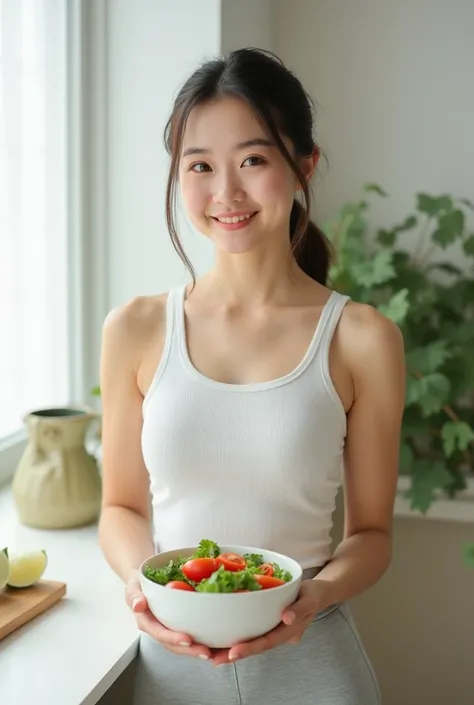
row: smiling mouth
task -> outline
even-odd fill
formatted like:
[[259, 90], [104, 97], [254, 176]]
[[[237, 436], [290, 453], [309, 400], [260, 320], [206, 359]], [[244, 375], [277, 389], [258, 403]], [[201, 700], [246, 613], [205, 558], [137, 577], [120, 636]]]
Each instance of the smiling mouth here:
[[234, 224], [248, 220], [255, 216], [259, 212], [258, 211], [244, 215], [229, 217], [222, 217], [216, 218], [218, 217], [211, 216], [211, 218], [221, 223], [226, 224]]

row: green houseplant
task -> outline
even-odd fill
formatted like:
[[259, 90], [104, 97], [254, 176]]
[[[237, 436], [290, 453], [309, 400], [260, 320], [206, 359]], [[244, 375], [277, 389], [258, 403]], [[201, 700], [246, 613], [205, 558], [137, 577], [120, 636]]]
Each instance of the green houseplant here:
[[[414, 212], [390, 228], [371, 229], [368, 216], [372, 198], [386, 198], [387, 194], [376, 183], [364, 186], [362, 200], [346, 204], [324, 228], [334, 250], [334, 262], [330, 272], [331, 285], [339, 291], [348, 294], [355, 300], [373, 305], [398, 324], [404, 335], [407, 367], [407, 385], [400, 454], [400, 471], [411, 478], [407, 492], [412, 508], [425, 513], [440, 492], [452, 497], [465, 488], [468, 478], [474, 476], [474, 234], [467, 232], [467, 213], [474, 208], [470, 201], [445, 195], [435, 197], [421, 193], [417, 194]], [[445, 249], [453, 244], [461, 249], [463, 267], [454, 265], [446, 255]], [[403, 247], [404, 233], [411, 235], [409, 247]]]

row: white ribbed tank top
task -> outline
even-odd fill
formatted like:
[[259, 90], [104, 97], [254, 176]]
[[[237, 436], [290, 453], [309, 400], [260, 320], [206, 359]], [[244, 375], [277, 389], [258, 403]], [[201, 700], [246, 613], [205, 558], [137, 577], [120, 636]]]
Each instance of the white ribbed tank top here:
[[291, 373], [271, 381], [241, 385], [222, 383], [206, 377], [193, 366], [187, 350], [184, 313], [185, 287], [179, 287], [168, 293], [166, 335], [162, 357], [143, 403], [142, 447], [144, 460], [149, 472], [153, 511], [154, 538], [157, 552], [196, 545], [204, 537], [222, 544], [245, 545], [270, 549], [293, 557], [305, 568], [323, 565], [330, 557], [330, 532], [337, 491], [342, 481], [342, 459], [346, 430], [346, 415], [329, 373], [329, 347], [335, 328], [348, 297], [333, 292], [324, 308], [311, 342], [301, 362]]

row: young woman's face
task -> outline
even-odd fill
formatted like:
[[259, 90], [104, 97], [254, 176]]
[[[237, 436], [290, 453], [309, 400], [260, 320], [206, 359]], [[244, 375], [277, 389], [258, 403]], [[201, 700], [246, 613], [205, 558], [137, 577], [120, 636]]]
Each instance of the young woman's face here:
[[[297, 184], [297, 179], [277, 147], [273, 145], [249, 106], [238, 98], [227, 97], [194, 108], [189, 116], [183, 140], [179, 172], [181, 192], [189, 217], [197, 229], [212, 240], [220, 250], [230, 253], [243, 253], [257, 248], [270, 246], [277, 241], [288, 242], [289, 218]], [[286, 146], [293, 152], [292, 144], [285, 139]]]

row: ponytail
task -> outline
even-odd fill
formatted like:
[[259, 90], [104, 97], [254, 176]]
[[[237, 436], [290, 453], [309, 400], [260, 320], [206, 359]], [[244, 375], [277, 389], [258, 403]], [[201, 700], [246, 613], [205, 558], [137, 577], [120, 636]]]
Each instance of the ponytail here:
[[325, 285], [327, 280], [331, 259], [331, 250], [329, 242], [323, 232], [310, 220], [308, 212], [298, 201], [294, 200], [290, 216], [290, 240], [295, 259], [300, 268], [309, 276], [318, 283]]

